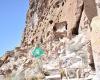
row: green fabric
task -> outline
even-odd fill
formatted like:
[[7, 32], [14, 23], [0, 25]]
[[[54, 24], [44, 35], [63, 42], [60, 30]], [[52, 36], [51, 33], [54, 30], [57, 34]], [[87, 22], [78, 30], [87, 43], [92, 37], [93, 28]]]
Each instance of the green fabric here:
[[35, 58], [39, 58], [44, 54], [44, 50], [40, 49], [42, 48], [36, 47], [32, 52], [32, 53]]

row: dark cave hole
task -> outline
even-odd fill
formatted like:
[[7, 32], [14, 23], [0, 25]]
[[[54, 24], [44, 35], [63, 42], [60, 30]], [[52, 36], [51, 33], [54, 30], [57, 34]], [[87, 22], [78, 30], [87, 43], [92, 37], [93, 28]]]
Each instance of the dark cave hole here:
[[53, 20], [50, 20], [49, 23], [52, 24], [53, 22]]

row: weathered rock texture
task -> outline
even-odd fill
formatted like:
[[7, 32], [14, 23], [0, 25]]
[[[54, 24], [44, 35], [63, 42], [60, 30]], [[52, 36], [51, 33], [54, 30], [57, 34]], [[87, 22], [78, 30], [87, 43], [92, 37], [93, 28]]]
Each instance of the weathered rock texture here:
[[[37, 42], [38, 41], [43, 43], [48, 40], [48, 37], [49, 39], [50, 35], [53, 35], [53, 31], [55, 24], [58, 24], [63, 26], [64, 25], [60, 22], [65, 22], [66, 20], [67, 24], [67, 29], [65, 30], [69, 32], [67, 32], [68, 37], [72, 37], [71, 35], [73, 28], [78, 27], [79, 21], [79, 20], [81, 17], [82, 12], [83, 8], [83, 1], [73, 0], [67, 1], [69, 0], [61, 0], [63, 1], [59, 0], [54, 1], [52, 0], [41, 0], [41, 2], [40, 2], [37, 0], [36, 0], [37, 2], [34, 1], [30, 3], [30, 7], [32, 7], [28, 10], [27, 17], [26, 26], [24, 34], [24, 38], [22, 42], [22, 46], [26, 46], [28, 47]], [[76, 31], [73, 31], [73, 34], [78, 34], [77, 28]], [[31, 5], [35, 3], [37, 3], [38, 7], [37, 8], [35, 4], [34, 6]], [[36, 12], [35, 10], [36, 8]], [[34, 18], [35, 17], [37, 18]], [[34, 21], [35, 20], [37, 21]]]
[[[91, 79], [92, 79], [95, 74], [92, 73], [90, 67], [87, 65], [91, 64], [90, 65], [94, 71], [95, 67], [94, 69], [94, 63], [92, 54], [92, 50], [90, 41], [90, 37], [89, 32], [92, 30], [90, 26], [91, 21], [93, 17], [97, 15], [95, 1], [93, 0], [29, 0], [29, 5], [30, 5], [26, 15], [26, 24], [23, 35], [22, 41], [20, 47], [16, 47], [15, 50], [8, 52], [2, 58], [1, 56], [0, 65], [0, 74], [2, 78], [2, 80], [13, 80], [11, 79], [18, 80], [39, 80], [37, 79], [44, 80], [48, 80], [46, 76], [59, 75], [61, 75], [61, 79], [62, 78], [66, 77], [68, 79], [72, 79], [76, 80], [76, 78], [82, 78], [86, 80]], [[38, 43], [45, 52], [45, 55], [41, 57], [41, 61], [37, 60], [33, 57], [31, 53], [33, 49]], [[53, 77], [49, 77], [49, 80], [51, 78]]]
[[100, 45], [100, 17], [96, 16], [98, 17], [93, 18], [91, 25], [92, 26], [91, 39], [92, 46], [93, 50], [93, 54], [95, 55], [93, 55], [95, 63], [96, 70], [97, 78], [96, 80], [99, 80], [100, 78], [100, 60], [99, 62], [100, 58], [100, 49], [99, 51]]

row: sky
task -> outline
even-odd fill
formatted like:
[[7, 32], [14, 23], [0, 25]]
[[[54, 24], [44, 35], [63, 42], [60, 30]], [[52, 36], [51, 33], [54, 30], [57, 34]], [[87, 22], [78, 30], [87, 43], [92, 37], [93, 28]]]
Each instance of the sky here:
[[7, 51], [13, 50], [14, 48], [20, 44], [22, 37], [21, 39], [24, 30], [26, 17], [26, 13], [28, 9], [29, 4], [28, 1], [30, 0], [1, 0], [0, 3], [0, 56], [1, 56]]

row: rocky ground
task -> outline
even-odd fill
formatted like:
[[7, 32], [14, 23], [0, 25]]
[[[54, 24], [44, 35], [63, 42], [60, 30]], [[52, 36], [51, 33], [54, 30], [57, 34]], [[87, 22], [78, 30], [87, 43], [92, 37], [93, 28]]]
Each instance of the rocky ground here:
[[[20, 53], [24, 53], [23, 52], [23, 51], [21, 52], [21, 50], [16, 52], [16, 51], [17, 50], [13, 51], [13, 55], [8, 53], [8, 54], [5, 55], [10, 55], [8, 59], [3, 64], [0, 68], [0, 80], [41, 80], [61, 80], [61, 76], [62, 78], [62, 80], [92, 80], [92, 79], [95, 75], [95, 74], [88, 65], [87, 59], [87, 51], [86, 47], [89, 42], [86, 39], [84, 34], [81, 34], [75, 37], [70, 41], [66, 40], [66, 39], [66, 38], [61, 39], [60, 42], [58, 41], [53, 42], [52, 45], [55, 47], [52, 50], [52, 52], [47, 52], [51, 54], [46, 55], [46, 54], [41, 57], [41, 59], [36, 59], [32, 56], [31, 51], [28, 51], [28, 54], [31, 54], [26, 56], [26, 55]], [[68, 43], [67, 44], [70, 44], [68, 45], [65, 44]], [[66, 43], [65, 42], [64, 44], [65, 40], [66, 42]], [[38, 78], [40, 79], [37, 79]]]

